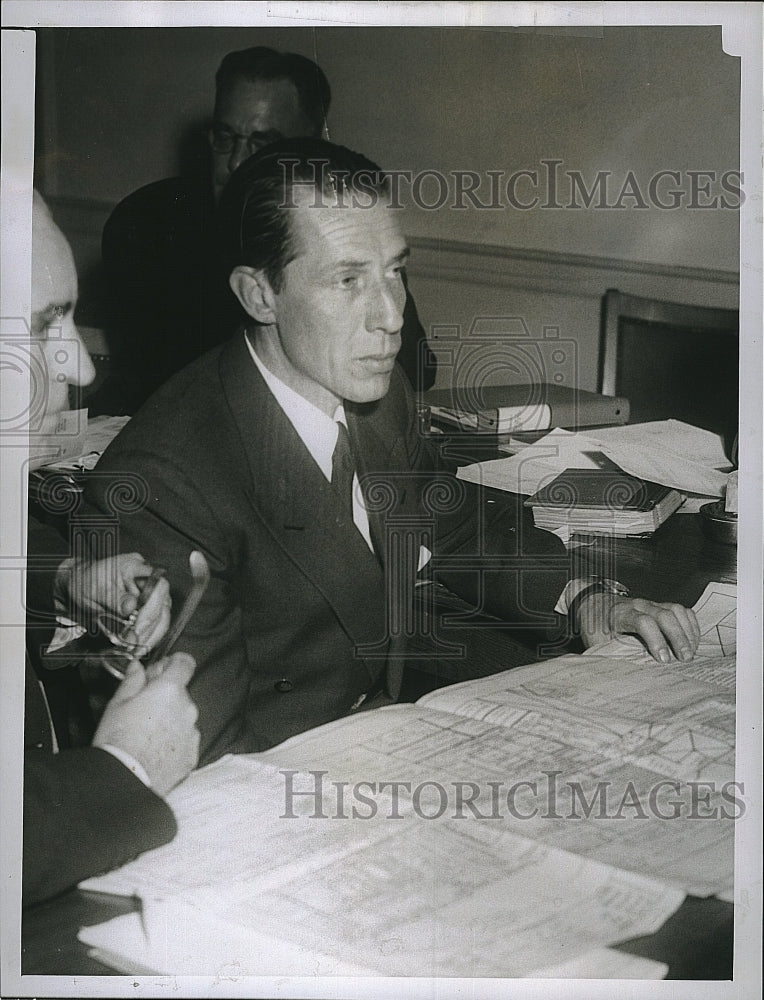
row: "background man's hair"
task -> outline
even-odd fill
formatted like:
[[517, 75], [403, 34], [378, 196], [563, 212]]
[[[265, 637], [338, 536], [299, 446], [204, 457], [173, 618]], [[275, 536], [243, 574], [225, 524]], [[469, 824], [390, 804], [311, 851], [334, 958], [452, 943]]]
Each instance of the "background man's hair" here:
[[250, 81], [286, 79], [292, 82], [296, 89], [301, 109], [312, 125], [314, 135], [319, 137], [325, 123], [331, 100], [331, 92], [328, 80], [318, 65], [304, 56], [293, 53], [281, 53], [267, 47], [259, 46], [229, 53], [224, 57], [216, 74], [216, 103], [230, 90], [240, 78]]
[[389, 191], [387, 177], [377, 165], [363, 155], [320, 139], [302, 137], [279, 140], [266, 146], [239, 166], [226, 184], [219, 207], [219, 219], [222, 248], [230, 272], [236, 266], [243, 265], [264, 271], [273, 289], [279, 292], [284, 268], [296, 255], [290, 218], [296, 186], [310, 185], [317, 191], [316, 204], [360, 205], [368, 207]]

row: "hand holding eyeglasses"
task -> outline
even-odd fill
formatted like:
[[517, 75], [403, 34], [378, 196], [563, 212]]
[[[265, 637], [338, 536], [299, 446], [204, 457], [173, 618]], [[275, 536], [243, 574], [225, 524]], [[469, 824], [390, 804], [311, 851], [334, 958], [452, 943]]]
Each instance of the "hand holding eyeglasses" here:
[[160, 642], [169, 627], [171, 607], [169, 585], [162, 568], [149, 565], [139, 553], [130, 553], [90, 562], [68, 559], [63, 562], [57, 571], [54, 593], [59, 612], [72, 620], [88, 626], [92, 624], [118, 650], [122, 651], [126, 662], [113, 672], [121, 678], [128, 659], [143, 657]]
[[[101, 657], [102, 664], [107, 671], [117, 678], [124, 677], [128, 664], [133, 660], [142, 660], [163, 640], [169, 626], [171, 605], [169, 593], [169, 585], [162, 569], [154, 570], [148, 577], [142, 577], [143, 589], [138, 598], [134, 610], [125, 618], [106, 613], [99, 615], [96, 620], [99, 630], [109, 641], [113, 649], [107, 650]], [[127, 607], [131, 606], [132, 602], [127, 602]]]
[[[164, 612], [169, 613], [169, 593], [163, 569], [155, 568], [148, 579], [144, 581], [135, 603], [135, 609], [128, 619], [119, 621], [120, 629], [116, 630], [108, 616], [100, 616], [98, 620], [99, 628], [116, 648], [102, 655], [101, 660], [105, 669], [117, 678], [124, 677], [130, 662], [135, 659], [144, 659], [150, 650], [154, 647], [154, 654], [147, 663], [147, 673], [151, 672], [154, 663], [157, 659], [168, 655], [193, 615], [205, 592], [210, 579], [210, 571], [205, 558], [201, 552], [194, 550], [189, 554], [189, 567], [192, 583], [172, 628], [168, 631], [169, 620], [165, 620]], [[150, 632], [150, 623], [154, 622], [158, 603], [167, 592], [167, 601], [159, 607], [160, 618], [157, 627]], [[127, 604], [132, 607], [133, 601], [128, 599]]]

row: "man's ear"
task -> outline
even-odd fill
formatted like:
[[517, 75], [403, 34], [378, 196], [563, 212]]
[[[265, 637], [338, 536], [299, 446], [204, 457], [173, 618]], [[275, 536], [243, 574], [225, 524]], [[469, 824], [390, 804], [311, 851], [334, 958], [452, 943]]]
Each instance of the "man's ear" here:
[[233, 269], [229, 279], [230, 287], [246, 312], [258, 322], [265, 325], [271, 325], [276, 323], [275, 305], [275, 296], [269, 281], [264, 271], [241, 265]]

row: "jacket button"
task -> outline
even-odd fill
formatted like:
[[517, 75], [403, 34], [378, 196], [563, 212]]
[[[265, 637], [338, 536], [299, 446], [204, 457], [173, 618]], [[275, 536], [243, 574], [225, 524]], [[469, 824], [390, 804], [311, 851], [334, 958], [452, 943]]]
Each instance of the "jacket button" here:
[[283, 678], [274, 683], [274, 688], [277, 692], [284, 693], [291, 691], [293, 688], [293, 682], [287, 678]]

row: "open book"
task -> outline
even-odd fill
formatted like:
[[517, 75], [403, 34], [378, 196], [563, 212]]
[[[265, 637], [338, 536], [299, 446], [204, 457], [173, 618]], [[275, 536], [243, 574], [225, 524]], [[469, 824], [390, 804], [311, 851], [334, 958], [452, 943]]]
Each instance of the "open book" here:
[[732, 894], [734, 822], [743, 799], [734, 783], [735, 691], [735, 588], [714, 583], [696, 606], [704, 635], [695, 661], [662, 666], [630, 642], [617, 642], [582, 656], [568, 655], [436, 691], [418, 702], [358, 714], [304, 733], [262, 754], [225, 758], [195, 773], [169, 796], [180, 825], [176, 840], [82, 887], [141, 896], [144, 911], [80, 933], [126, 970], [195, 975], [348, 975], [529, 977], [602, 953], [597, 949], [657, 930], [687, 894]]

